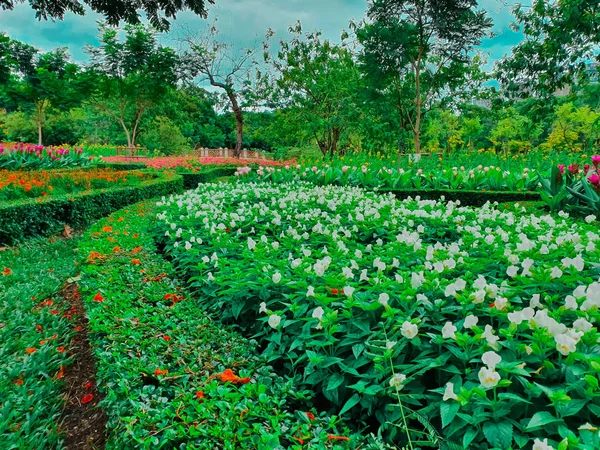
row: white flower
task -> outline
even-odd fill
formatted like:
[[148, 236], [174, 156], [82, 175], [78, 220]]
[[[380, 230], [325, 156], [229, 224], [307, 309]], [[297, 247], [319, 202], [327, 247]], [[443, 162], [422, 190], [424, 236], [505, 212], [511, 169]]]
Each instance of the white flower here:
[[265, 301], [260, 303], [259, 313], [267, 313], [267, 309]]
[[351, 297], [355, 291], [355, 288], [350, 286], [347, 286], [343, 288], [343, 292], [348, 296], [346, 297]]
[[321, 307], [316, 307], [312, 314], [312, 318], [315, 318], [321, 321], [324, 313], [324, 309]]
[[407, 321], [405, 321], [402, 325], [401, 330], [401, 334], [405, 337], [409, 339], [413, 339], [418, 333], [418, 326]]
[[573, 322], [573, 328], [576, 330], [586, 332], [590, 331], [593, 327], [593, 325], [588, 321], [584, 318], [580, 318]]
[[495, 308], [498, 310], [502, 310], [506, 308], [508, 301], [508, 299], [503, 297], [498, 297], [500, 298], [497, 298], [494, 304], [495, 304]]
[[186, 242], [185, 247], [185, 248], [188, 252], [192, 247], [192, 244], [190, 242]]
[[507, 316], [508, 320], [512, 323], [519, 325], [524, 319], [521, 313], [521, 311], [513, 311], [515, 312], [508, 313]]
[[501, 378], [499, 374], [494, 370], [492, 370], [486, 367], [482, 367], [479, 372], [478, 375], [481, 385], [486, 388], [496, 387]]
[[458, 400], [458, 398], [454, 392], [454, 387], [453, 383], [449, 382], [446, 385], [445, 391], [443, 397], [443, 401], [452, 400]]
[[531, 355], [533, 353], [533, 349], [529, 346], [527, 345], [525, 346], [525, 350], [527, 354], [527, 355]]
[[315, 296], [314, 287], [312, 286], [308, 286], [307, 293], [306, 292], [306, 297], [313, 297]]
[[500, 349], [499, 348], [498, 342], [499, 338], [498, 336], [493, 335], [493, 329], [491, 325], [487, 325], [486, 324], [484, 333], [482, 335], [486, 340], [488, 345], [496, 350]]
[[212, 273], [213, 272], [209, 272], [207, 276], [207, 279], [210, 281], [214, 281], [215, 278], [214, 277]]
[[268, 323], [272, 328], [277, 329], [281, 321], [281, 317], [280, 316], [276, 314], [273, 314], [269, 316]]
[[395, 374], [390, 380], [389, 385], [399, 390], [403, 389], [403, 384], [406, 379], [406, 376], [402, 374]]
[[252, 250], [256, 247], [256, 240], [255, 242], [252, 238], [248, 237], [247, 244], [249, 249]]
[[278, 272], [276, 272], [272, 277], [272, 281], [276, 284], [278, 284], [281, 280], [282, 279], [282, 275]]
[[558, 278], [562, 277], [563, 273], [561, 269], [557, 267], [553, 267], [550, 274], [552, 279]]
[[509, 277], [515, 277], [519, 270], [519, 267], [517, 266], [509, 266], [506, 271], [506, 272]]
[[585, 423], [585, 424], [579, 427], [578, 430], [595, 431], [599, 430], [598, 429], [598, 428], [593, 426], [589, 423]]
[[455, 331], [456, 332], [457, 331], [457, 327], [452, 324], [452, 322], [447, 322], [442, 329], [442, 337], [445, 339], [456, 339]]
[[346, 267], [345, 266], [342, 270], [343, 274], [344, 275], [346, 279], [352, 279], [354, 276], [353, 272], [350, 268]]
[[496, 353], [497, 352], [491, 351], [487, 351], [489, 352], [485, 352], [482, 356], [482, 359], [483, 363], [487, 365], [490, 370], [495, 370], [496, 367], [502, 360], [501, 356]]
[[542, 441], [536, 438], [534, 441], [534, 446], [533, 444], [532, 450], [555, 450], [552, 446], [547, 443], [547, 439], [546, 438]]
[[566, 356], [572, 352], [576, 351], [576, 347], [577, 341], [572, 337], [566, 334], [558, 334], [554, 336], [557, 350], [563, 355]]
[[386, 347], [387, 349], [391, 349], [395, 346], [397, 342], [395, 341], [386, 341]]
[[271, 245], [274, 250], [277, 250], [278, 249], [280, 244], [278, 243], [280, 242], [274, 241]]
[[387, 293], [381, 293], [379, 296], [378, 301], [381, 305], [386, 306], [388, 306], [389, 296]]
[[594, 215], [589, 215], [585, 217], [585, 221], [588, 223], [590, 223], [596, 220], [596, 216]]
[[571, 295], [567, 295], [569, 296], [565, 297], [565, 309], [572, 310], [577, 310], [578, 306], [576, 299]]
[[533, 308], [541, 308], [542, 306], [540, 302], [540, 294], [534, 294], [531, 299], [530, 302], [530, 307]]
[[473, 315], [470, 315], [466, 317], [464, 323], [464, 327], [470, 329], [478, 323], [478, 317]]

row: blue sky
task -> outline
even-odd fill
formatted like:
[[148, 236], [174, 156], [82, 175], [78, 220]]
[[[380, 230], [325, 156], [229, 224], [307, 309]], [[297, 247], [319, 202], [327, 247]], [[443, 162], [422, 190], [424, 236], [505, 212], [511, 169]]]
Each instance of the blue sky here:
[[[366, 0], [217, 0], [217, 5], [212, 7], [209, 17], [209, 22], [218, 16], [218, 24], [222, 37], [239, 48], [251, 46], [262, 41], [267, 28], [272, 28], [278, 37], [285, 37], [289, 26], [300, 20], [305, 29], [322, 29], [326, 37], [337, 39], [342, 29], [346, 28], [351, 19], [360, 20], [364, 15], [367, 5]], [[12, 37], [29, 43], [46, 51], [61, 46], [67, 46], [76, 61], [85, 61], [84, 44], [96, 44], [96, 22], [100, 17], [91, 13], [83, 17], [70, 14], [66, 16], [64, 21], [50, 22], [39, 22], [34, 17], [34, 13], [27, 4], [20, 4], [12, 11], [0, 11], [0, 29]], [[503, 7], [501, 0], [481, 0], [481, 6], [488, 10], [495, 22], [494, 29], [496, 36], [483, 42], [482, 50], [490, 54], [490, 60], [499, 59], [521, 40], [521, 35], [508, 29], [511, 18], [509, 7]], [[178, 23], [193, 28], [203, 28], [208, 22], [188, 12], [182, 12], [172, 27], [176, 30]]]

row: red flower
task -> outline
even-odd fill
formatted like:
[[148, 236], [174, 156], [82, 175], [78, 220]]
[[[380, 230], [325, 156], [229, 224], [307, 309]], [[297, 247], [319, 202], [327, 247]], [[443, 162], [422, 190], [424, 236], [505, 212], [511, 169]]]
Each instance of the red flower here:
[[310, 421], [313, 421], [315, 419], [315, 415], [314, 414], [310, 412], [306, 412], [306, 414]]
[[57, 350], [59, 353], [63, 353], [65, 352], [65, 348], [63, 346], [59, 346], [57, 349]]
[[103, 302], [104, 298], [100, 293], [99, 291], [94, 297], [93, 300], [96, 302]]
[[26, 354], [30, 355], [31, 354], [35, 353], [36, 351], [36, 349], [31, 347], [25, 350]]
[[164, 375], [168, 373], [168, 370], [156, 369], [154, 372], [155, 375], [157, 376]]
[[197, 399], [201, 399], [205, 398], [204, 393], [202, 390], [196, 392], [195, 396]]
[[91, 394], [86, 394], [81, 400], [82, 403], [85, 404], [86, 404], [92, 401], [93, 399], [93, 395]]
[[48, 194], [44, 191], [42, 191], [41, 195], [44, 196], [46, 196]]
[[18, 386], [20, 386], [24, 384], [24, 381], [21, 379], [16, 379], [18, 380], [14, 380], [12, 383]]
[[13, 273], [11, 269], [7, 267], [6, 266], [2, 272], [2, 275], [5, 276], [12, 275], [12, 273]]
[[135, 233], [133, 236], [133, 238], [138, 238], [139, 236], [139, 234]]
[[141, 248], [143, 247], [139, 246], [137, 247], [133, 249], [132, 249], [131, 253], [134, 254], [138, 253], [139, 252], [143, 249]]
[[36, 325], [36, 330], [39, 332], [43, 332], [43, 327], [40, 325]]
[[52, 310], [49, 312], [53, 315], [55, 315], [59, 314], [59, 311], [58, 310]]
[[233, 373], [231, 369], [226, 369], [225, 371], [217, 375], [218, 378], [223, 382], [230, 382], [236, 384], [245, 384], [250, 382], [250, 378], [241, 378], [237, 376]]
[[93, 387], [93, 382], [89, 381], [91, 382], [86, 383], [84, 386], [85, 389], [89, 389]]
[[132, 259], [131, 263], [134, 265], [141, 265], [141, 261], [138, 259]]
[[162, 338], [166, 341], [167, 341], [167, 342], [171, 340], [171, 337], [166, 335], [165, 334]]
[[350, 439], [349, 438], [344, 436], [340, 436], [328, 434], [328, 440], [345, 441], [350, 441]]
[[80, 326], [76, 326], [75, 328], [74, 326], [74, 331], [78, 332], [82, 330], [82, 327]]

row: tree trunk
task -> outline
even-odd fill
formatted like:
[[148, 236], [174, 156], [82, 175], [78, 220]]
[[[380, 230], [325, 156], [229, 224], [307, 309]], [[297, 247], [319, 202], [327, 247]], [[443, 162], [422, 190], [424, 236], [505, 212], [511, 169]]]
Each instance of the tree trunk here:
[[419, 59], [415, 66], [415, 91], [416, 89], [415, 98], [416, 116], [415, 123], [413, 128], [415, 149], [416, 154], [421, 154], [420, 128], [422, 109], [421, 86], [420, 73], [421, 75], [421, 59]]
[[132, 142], [130, 134], [124, 121], [121, 117], [119, 120], [126, 135], [128, 146], [128, 147], [132, 147]]
[[234, 157], [239, 158], [241, 154], [242, 149], [243, 135], [243, 117], [241, 108], [240, 108], [234, 93], [232, 90], [227, 90], [227, 94], [232, 106], [236, 123], [236, 145], [234, 151]]
[[38, 145], [43, 145], [43, 116], [44, 102], [39, 102], [39, 100], [36, 104], [36, 118], [38, 133]]

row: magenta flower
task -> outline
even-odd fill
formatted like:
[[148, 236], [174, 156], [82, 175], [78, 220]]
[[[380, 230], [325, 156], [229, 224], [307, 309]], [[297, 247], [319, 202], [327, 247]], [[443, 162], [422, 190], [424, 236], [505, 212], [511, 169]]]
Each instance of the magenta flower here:
[[598, 168], [596, 167], [600, 166], [600, 155], [595, 155], [591, 157], [594, 167]]
[[588, 181], [594, 186], [596, 187], [600, 187], [600, 175], [597, 173], [595, 173], [588, 177]]
[[558, 164], [558, 168], [561, 174], [564, 174], [565, 169], [565, 165], [564, 164], [560, 164], [559, 166]]

